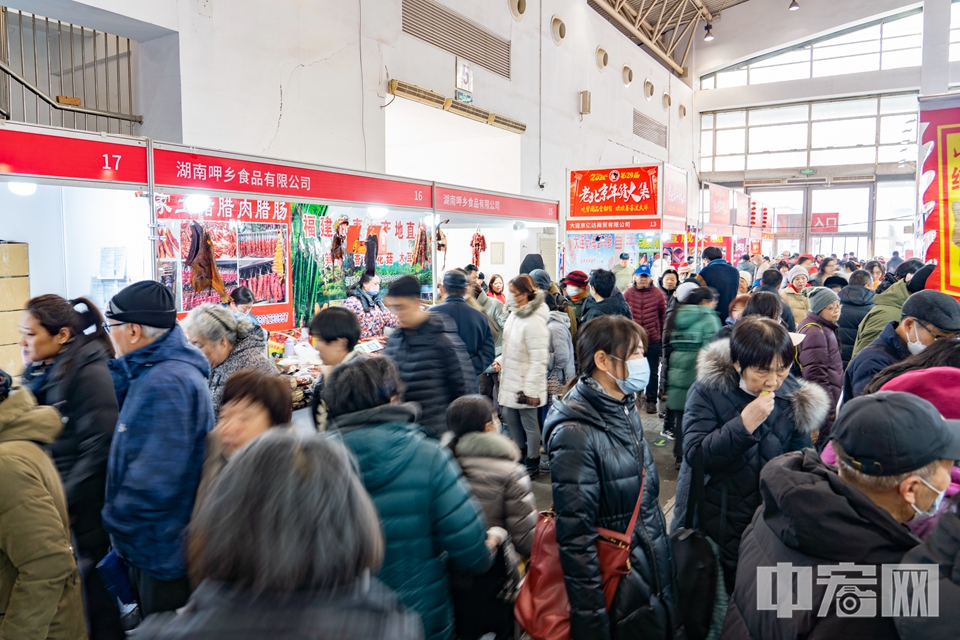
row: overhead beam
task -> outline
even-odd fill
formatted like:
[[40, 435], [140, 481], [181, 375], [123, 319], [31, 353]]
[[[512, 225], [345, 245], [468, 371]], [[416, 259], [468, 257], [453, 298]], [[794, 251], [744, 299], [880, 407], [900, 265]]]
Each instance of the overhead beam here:
[[619, 12], [606, 0], [594, 0], [597, 6], [603, 9], [610, 17], [614, 19], [628, 31], [632, 35], [649, 48], [651, 52], [659, 58], [679, 75], [684, 75], [684, 68], [680, 65], [646, 34], [639, 29], [629, 20]]

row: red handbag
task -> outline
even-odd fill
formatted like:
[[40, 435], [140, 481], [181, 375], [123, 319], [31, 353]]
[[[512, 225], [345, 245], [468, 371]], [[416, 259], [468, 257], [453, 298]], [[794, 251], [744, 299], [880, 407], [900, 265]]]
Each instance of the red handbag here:
[[[556, 533], [556, 514], [552, 509], [541, 513], [535, 531], [534, 543], [526, 576], [516, 600], [514, 614], [521, 628], [535, 640], [569, 640], [571, 636], [570, 627], [570, 606], [561, 565]], [[626, 532], [622, 533], [598, 527], [597, 551], [606, 606], [609, 610], [622, 577], [629, 573], [631, 543], [643, 496], [646, 470], [642, 471], [640, 493]]]

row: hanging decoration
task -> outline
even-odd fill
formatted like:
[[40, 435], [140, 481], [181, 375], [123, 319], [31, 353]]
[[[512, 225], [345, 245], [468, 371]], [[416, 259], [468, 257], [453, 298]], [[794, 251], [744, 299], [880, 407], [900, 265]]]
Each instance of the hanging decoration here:
[[449, 218], [436, 224], [436, 244], [438, 253], [443, 253], [443, 265], [441, 270], [445, 270], [447, 247], [446, 235], [440, 229], [441, 225], [449, 223]]
[[482, 235], [479, 225], [469, 244], [472, 249], [472, 265], [479, 267], [480, 255], [483, 252], [487, 250], [487, 245], [485, 237]]
[[335, 267], [339, 263], [342, 269], [345, 250], [347, 239], [347, 230], [349, 226], [349, 221], [347, 217], [343, 216], [337, 220], [331, 249], [331, 259]]
[[366, 242], [365, 261], [365, 273], [374, 274], [376, 270], [377, 259], [379, 246], [379, 227], [369, 226]]
[[190, 248], [184, 263], [191, 269], [190, 285], [196, 293], [212, 288], [223, 298], [226, 294], [226, 288], [218, 269], [214, 255], [213, 242], [209, 234], [202, 225], [194, 221], [189, 227]]

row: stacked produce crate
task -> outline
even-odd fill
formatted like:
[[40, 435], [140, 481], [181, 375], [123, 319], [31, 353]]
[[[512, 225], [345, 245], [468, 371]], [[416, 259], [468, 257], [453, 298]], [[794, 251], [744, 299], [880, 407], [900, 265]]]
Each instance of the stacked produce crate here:
[[22, 311], [30, 298], [30, 287], [28, 257], [28, 247], [27, 243], [0, 242], [0, 368], [11, 375], [18, 376], [24, 368], [19, 344], [19, 334], [18, 325]]

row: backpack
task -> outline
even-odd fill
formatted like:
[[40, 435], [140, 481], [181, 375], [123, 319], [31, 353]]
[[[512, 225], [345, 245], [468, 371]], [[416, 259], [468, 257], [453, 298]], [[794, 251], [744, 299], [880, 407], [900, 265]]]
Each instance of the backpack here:
[[677, 636], [690, 640], [716, 640], [720, 635], [729, 599], [725, 589], [718, 545], [694, 527], [694, 515], [696, 510], [702, 515], [704, 500], [704, 475], [702, 451], [698, 451], [693, 461], [689, 500], [683, 527], [670, 535], [676, 570], [674, 582], [676, 608]]

